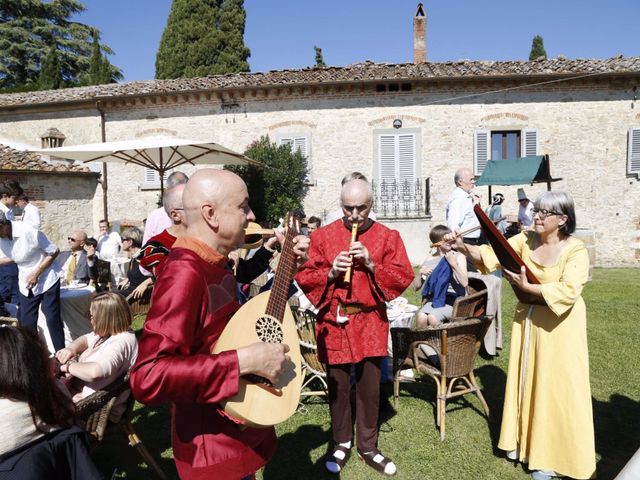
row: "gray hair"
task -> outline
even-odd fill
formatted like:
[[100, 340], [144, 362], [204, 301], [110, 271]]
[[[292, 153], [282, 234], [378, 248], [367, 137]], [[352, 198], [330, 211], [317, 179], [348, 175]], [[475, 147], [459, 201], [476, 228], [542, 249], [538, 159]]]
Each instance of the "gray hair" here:
[[341, 185], [343, 186], [347, 183], [353, 180], [362, 180], [368, 183], [367, 177], [363, 174], [357, 171], [354, 171], [349, 174], [345, 175], [341, 181]]
[[471, 172], [472, 173], [470, 169], [465, 167], [461, 168], [460, 168], [455, 172], [454, 177], [454, 182], [457, 187], [459, 185], [463, 175], [463, 173], [467, 172]]
[[567, 216], [567, 220], [564, 225], [559, 227], [560, 232], [566, 235], [572, 234], [576, 228], [576, 223], [575, 204], [573, 198], [568, 192], [562, 191], [547, 191], [538, 196], [534, 203], [534, 209], [544, 209]]
[[139, 228], [131, 226], [133, 227], [128, 227], [123, 230], [121, 234], [121, 239], [128, 239], [132, 240], [133, 246], [140, 248], [142, 245], [143, 233]]
[[186, 184], [188, 180], [188, 176], [180, 171], [173, 171], [167, 178], [165, 185], [166, 189], [170, 189], [180, 184]]

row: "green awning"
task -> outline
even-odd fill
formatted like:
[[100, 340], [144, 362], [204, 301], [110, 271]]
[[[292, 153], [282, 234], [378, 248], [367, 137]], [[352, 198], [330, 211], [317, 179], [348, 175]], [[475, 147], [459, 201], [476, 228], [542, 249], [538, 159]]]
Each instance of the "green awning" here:
[[519, 185], [544, 182], [547, 183], [561, 179], [552, 179], [550, 173], [549, 160], [547, 155], [535, 156], [523, 157], [507, 160], [492, 160], [488, 161], [483, 173], [476, 181], [476, 185], [480, 186], [485, 185]]

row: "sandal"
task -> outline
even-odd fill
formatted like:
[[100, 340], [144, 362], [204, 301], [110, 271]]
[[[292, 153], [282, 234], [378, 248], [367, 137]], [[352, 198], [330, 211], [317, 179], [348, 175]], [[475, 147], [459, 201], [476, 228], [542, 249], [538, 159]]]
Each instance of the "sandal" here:
[[[393, 476], [396, 474], [397, 470], [395, 465], [391, 459], [386, 457], [378, 450], [374, 450], [370, 452], [364, 453], [358, 449], [358, 457], [368, 465], [377, 471], [385, 475], [389, 476]], [[375, 457], [379, 455], [382, 458], [378, 461], [375, 461]]]
[[[339, 444], [336, 444], [333, 449], [326, 457], [325, 462], [325, 466], [328, 471], [332, 473], [337, 473], [341, 472], [344, 466], [350, 458], [351, 452], [351, 448], [348, 448]], [[329, 465], [331, 463], [335, 464], [338, 468], [330, 468]], [[344, 454], [341, 458], [335, 454], [339, 452]]]

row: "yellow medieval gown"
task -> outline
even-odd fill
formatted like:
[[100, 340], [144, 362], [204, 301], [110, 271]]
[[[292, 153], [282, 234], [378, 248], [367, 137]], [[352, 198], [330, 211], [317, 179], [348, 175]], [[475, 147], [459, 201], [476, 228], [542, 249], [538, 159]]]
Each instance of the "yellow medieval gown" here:
[[[595, 447], [589, 372], [585, 305], [581, 295], [583, 285], [587, 282], [589, 265], [588, 254], [581, 240], [571, 237], [566, 244], [557, 265], [538, 265], [530, 257], [535, 236], [534, 232], [523, 232], [508, 241], [540, 282], [542, 294], [547, 305], [517, 304], [513, 325], [501, 431], [498, 447], [506, 451], [518, 450], [519, 460], [529, 464], [531, 470], [548, 470], [577, 479], [588, 479], [595, 476]], [[490, 271], [500, 267], [490, 246], [481, 246], [480, 251], [483, 264], [478, 266]]]

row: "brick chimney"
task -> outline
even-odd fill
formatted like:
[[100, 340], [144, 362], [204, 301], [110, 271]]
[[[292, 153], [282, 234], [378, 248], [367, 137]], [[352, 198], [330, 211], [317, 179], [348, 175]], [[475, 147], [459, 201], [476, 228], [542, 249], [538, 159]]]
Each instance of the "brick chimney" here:
[[414, 64], [426, 63], [426, 15], [422, 3], [418, 3], [417, 10], [413, 20], [413, 31], [414, 53]]

